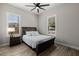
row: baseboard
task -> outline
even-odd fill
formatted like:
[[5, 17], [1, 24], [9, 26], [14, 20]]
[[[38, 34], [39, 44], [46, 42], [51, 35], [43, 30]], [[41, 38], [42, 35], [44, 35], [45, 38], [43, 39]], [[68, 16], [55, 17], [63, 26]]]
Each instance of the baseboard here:
[[4, 43], [6, 44], [0, 44], [0, 47], [7, 46], [9, 46], [9, 43]]
[[67, 44], [59, 41], [55, 41], [55, 43], [60, 44], [64, 46], [65, 46], [75, 49], [79, 50], [79, 47], [77, 46], [72, 45], [67, 43]]

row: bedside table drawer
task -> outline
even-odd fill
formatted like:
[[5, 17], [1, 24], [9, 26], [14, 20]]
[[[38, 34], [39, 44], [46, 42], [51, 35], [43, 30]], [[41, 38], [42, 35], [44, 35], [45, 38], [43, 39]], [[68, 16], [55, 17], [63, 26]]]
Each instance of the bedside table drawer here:
[[21, 41], [20, 37], [10, 37], [10, 46], [14, 46], [20, 44], [21, 42]]

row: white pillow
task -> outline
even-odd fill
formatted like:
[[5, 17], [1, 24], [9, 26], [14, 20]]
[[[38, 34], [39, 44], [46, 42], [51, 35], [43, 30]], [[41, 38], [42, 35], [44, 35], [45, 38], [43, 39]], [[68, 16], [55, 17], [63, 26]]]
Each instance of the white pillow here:
[[31, 31], [26, 31], [26, 35], [31, 36], [32, 36], [32, 35]]
[[38, 31], [33, 31], [31, 32], [32, 36], [35, 36], [40, 35]]

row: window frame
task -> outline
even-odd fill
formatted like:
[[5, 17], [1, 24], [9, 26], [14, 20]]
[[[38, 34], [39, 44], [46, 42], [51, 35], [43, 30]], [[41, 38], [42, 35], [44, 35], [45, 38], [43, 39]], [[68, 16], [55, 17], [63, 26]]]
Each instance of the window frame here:
[[18, 14], [13, 12], [7, 12], [7, 34], [9, 37], [8, 29], [9, 25], [8, 24], [9, 22], [8, 21], [9, 17], [8, 19], [9, 15], [11, 15], [11, 14], [19, 17], [19, 33], [18, 34], [14, 34], [16, 37], [16, 35], [20, 35], [21, 33], [21, 15]]

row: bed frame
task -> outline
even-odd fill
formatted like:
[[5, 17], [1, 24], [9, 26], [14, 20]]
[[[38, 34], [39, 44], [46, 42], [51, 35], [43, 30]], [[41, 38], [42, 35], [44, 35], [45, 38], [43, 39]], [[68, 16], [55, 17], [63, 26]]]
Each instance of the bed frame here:
[[[36, 56], [37, 55], [42, 52], [48, 48], [52, 45], [54, 45], [54, 42], [55, 38], [53, 38], [49, 40], [36, 46], [37, 47], [33, 49], [33, 48], [23, 41], [23, 42], [33, 50], [36, 52]], [[22, 36], [26, 34], [24, 33], [27, 31], [37, 31], [36, 27], [22, 27]]]

